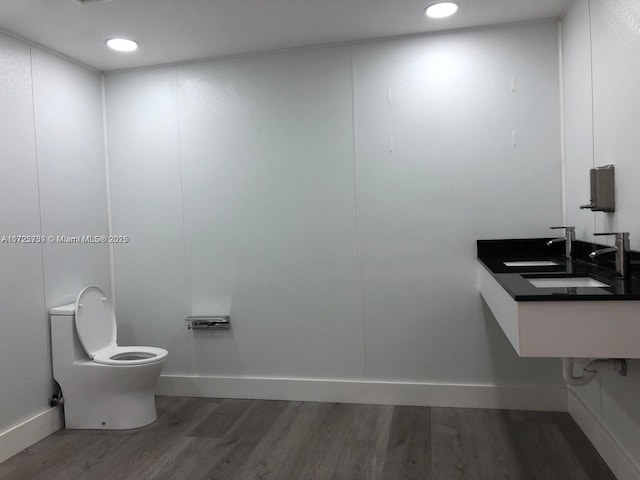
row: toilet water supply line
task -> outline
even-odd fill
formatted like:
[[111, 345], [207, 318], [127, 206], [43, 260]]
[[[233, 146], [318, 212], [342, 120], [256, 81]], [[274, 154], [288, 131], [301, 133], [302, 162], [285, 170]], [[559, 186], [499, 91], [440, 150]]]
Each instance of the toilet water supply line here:
[[575, 358], [562, 358], [563, 368], [563, 378], [567, 384], [575, 386], [582, 386], [591, 382], [595, 377], [600, 369], [604, 369], [612, 371], [616, 371], [622, 376], [626, 376], [627, 370], [626, 359], [594, 359], [585, 364], [582, 368], [582, 375], [578, 376], [574, 375]]

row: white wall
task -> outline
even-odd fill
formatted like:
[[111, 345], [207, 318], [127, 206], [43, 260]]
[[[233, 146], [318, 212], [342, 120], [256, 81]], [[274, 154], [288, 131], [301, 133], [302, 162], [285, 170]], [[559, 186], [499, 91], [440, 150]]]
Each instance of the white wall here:
[[[464, 383], [557, 382], [557, 366], [554, 360], [526, 360], [517, 357], [488, 311], [482, 311], [475, 280], [476, 239], [546, 236], [550, 225], [559, 221], [561, 196], [559, 151], [557, 29], [553, 22], [362, 45], [354, 47], [355, 130], [358, 218], [362, 273], [367, 375], [373, 378]], [[512, 146], [512, 131], [517, 131], [518, 145]], [[388, 138], [393, 137], [394, 153], [389, 153]], [[516, 92], [511, 92], [511, 77], [515, 77]]]
[[575, 2], [562, 20], [564, 128], [565, 182], [566, 219], [567, 225], [575, 225], [577, 239], [588, 241], [594, 241], [595, 221], [594, 214], [589, 210], [578, 209], [580, 205], [588, 204], [590, 199], [589, 170], [594, 167], [593, 146], [593, 115], [590, 37], [588, 3], [584, 2]]
[[[115, 271], [121, 341], [166, 346], [171, 354], [164, 373], [179, 374], [560, 385], [559, 362], [518, 358], [478, 298], [474, 266], [476, 238], [546, 236], [547, 227], [560, 221], [560, 185], [557, 27], [552, 22], [333, 47], [107, 74], [107, 103], [114, 232], [131, 236], [131, 244], [115, 249]], [[231, 332], [187, 332], [185, 315], [231, 313]], [[518, 146], [512, 147], [513, 130], [518, 132]], [[511, 78], [516, 76], [517, 90], [511, 92]], [[389, 136], [394, 138], [394, 152], [389, 153]]]
[[[109, 166], [114, 234], [128, 235], [131, 239], [128, 244], [114, 247], [114, 261], [119, 342], [126, 344], [139, 344], [165, 347], [171, 352], [165, 367], [169, 371], [181, 371], [186, 357], [186, 337], [184, 331], [184, 255], [181, 200], [181, 174], [179, 165], [175, 75], [174, 69], [161, 69], [107, 77], [108, 97]], [[113, 101], [113, 96], [118, 96], [119, 103]]]
[[[0, 276], [0, 329], [0, 370], [4, 386], [1, 391], [3, 407], [0, 411], [0, 430], [44, 409], [47, 397], [51, 392], [51, 368], [48, 356], [49, 346], [45, 313], [42, 261], [42, 251], [39, 245], [19, 245], [0, 244], [0, 262], [5, 273]], [[2, 157], [3, 173], [0, 177], [0, 215], [3, 235], [18, 234], [40, 234], [40, 229], [36, 150], [34, 130], [30, 54], [29, 46], [0, 36], [0, 112], [3, 127], [0, 131], [0, 150]]]
[[[640, 219], [638, 212], [640, 197], [637, 188], [640, 175], [640, 164], [637, 159], [640, 143], [637, 126], [637, 116], [640, 109], [640, 96], [638, 92], [638, 79], [640, 75], [640, 38], [637, 27], [640, 22], [640, 4], [636, 1], [612, 2], [576, 0], [563, 21], [563, 40], [566, 149], [567, 183], [567, 211], [569, 223], [580, 225], [578, 240], [593, 241], [592, 231], [626, 231], [631, 233], [631, 249], [640, 250]], [[632, 359], [629, 363], [629, 374], [625, 378], [613, 373], [603, 373], [591, 386], [575, 388], [574, 391], [613, 436], [640, 472], [640, 362]], [[588, 168], [613, 163], [616, 169], [616, 213], [578, 212], [578, 204], [589, 198]], [[593, 104], [593, 116], [589, 110]]]
[[[49, 53], [34, 48], [32, 52], [35, 124], [39, 178], [42, 231], [48, 235], [107, 235], [107, 207], [104, 152], [101, 80], [99, 74]], [[105, 244], [55, 244], [47, 243], [44, 247], [46, 309], [74, 301], [81, 289], [88, 285], [97, 285], [110, 292], [109, 249]]]
[[[0, 35], [0, 155], [2, 165], [0, 180], [0, 235], [53, 235], [106, 234], [106, 200], [102, 128], [100, 75], [95, 72], [6, 36]], [[0, 243], [0, 262], [3, 272], [0, 282], [0, 376], [3, 386], [0, 392], [0, 431], [47, 409], [49, 397], [54, 390], [51, 371], [49, 323], [47, 309], [73, 300], [82, 286], [93, 283], [109, 288], [108, 250], [106, 246], [13, 244]]]

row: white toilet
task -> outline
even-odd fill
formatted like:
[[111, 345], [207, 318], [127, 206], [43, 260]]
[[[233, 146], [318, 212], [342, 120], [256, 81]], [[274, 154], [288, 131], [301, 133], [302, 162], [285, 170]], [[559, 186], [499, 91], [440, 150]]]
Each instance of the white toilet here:
[[156, 418], [154, 390], [168, 352], [160, 348], [137, 346], [122, 347], [117, 345], [117, 330], [115, 312], [105, 293], [99, 287], [89, 286], [81, 291], [75, 303], [51, 309], [52, 352], [54, 377], [61, 387], [64, 400], [64, 410], [66, 429], [127, 429], [140, 427], [153, 422]]

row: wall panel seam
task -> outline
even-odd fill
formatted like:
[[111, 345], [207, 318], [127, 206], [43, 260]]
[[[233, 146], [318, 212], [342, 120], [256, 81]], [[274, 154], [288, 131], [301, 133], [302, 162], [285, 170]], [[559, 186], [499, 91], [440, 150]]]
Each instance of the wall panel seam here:
[[362, 262], [360, 247], [360, 226], [358, 192], [358, 178], [357, 157], [356, 134], [355, 95], [355, 77], [354, 50], [355, 46], [351, 44], [350, 53], [351, 110], [352, 130], [352, 152], [353, 174], [354, 215], [355, 219], [355, 243], [356, 265], [357, 287], [358, 305], [361, 324], [362, 344], [362, 354], [363, 367], [362, 375], [365, 380], [367, 377], [367, 366], [366, 343], [364, 313], [363, 283]]

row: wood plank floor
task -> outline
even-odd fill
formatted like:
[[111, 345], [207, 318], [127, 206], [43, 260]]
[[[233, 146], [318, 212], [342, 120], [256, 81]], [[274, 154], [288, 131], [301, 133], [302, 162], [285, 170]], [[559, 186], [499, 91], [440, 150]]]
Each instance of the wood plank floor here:
[[519, 480], [616, 480], [607, 466], [568, 414], [558, 413], [469, 409], [366, 405], [276, 401], [157, 397], [158, 420], [145, 428], [125, 431], [84, 431], [60, 430], [0, 465], [0, 479], [56, 480], [127, 479], [309, 480], [324, 479], [347, 480], [375, 479], [384, 480]]

